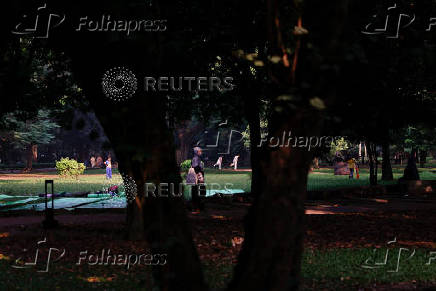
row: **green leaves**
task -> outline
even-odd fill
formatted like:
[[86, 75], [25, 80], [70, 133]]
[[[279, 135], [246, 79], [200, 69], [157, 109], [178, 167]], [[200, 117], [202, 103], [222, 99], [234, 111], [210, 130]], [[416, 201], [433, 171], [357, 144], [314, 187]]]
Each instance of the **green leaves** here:
[[191, 166], [191, 160], [189, 159], [184, 161], [180, 164], [180, 167], [181, 171], [188, 171]]
[[53, 133], [55, 129], [59, 128], [59, 125], [50, 118], [50, 111], [48, 110], [41, 109], [34, 118], [22, 118], [23, 112], [16, 111], [5, 115], [2, 121], [7, 130], [11, 131], [13, 137], [11, 142], [18, 148], [24, 148], [31, 144], [49, 144], [55, 137]]
[[310, 99], [310, 101], [309, 101], [312, 106], [319, 110], [323, 110], [327, 108], [326, 107], [323, 100], [318, 97], [313, 97], [315, 98]]
[[66, 158], [62, 158], [60, 161], [56, 161], [56, 167], [59, 172], [59, 175], [63, 177], [72, 177], [76, 178], [80, 175], [84, 173], [86, 167], [83, 163], [79, 163], [75, 160], [74, 159], [70, 159], [68, 157]]

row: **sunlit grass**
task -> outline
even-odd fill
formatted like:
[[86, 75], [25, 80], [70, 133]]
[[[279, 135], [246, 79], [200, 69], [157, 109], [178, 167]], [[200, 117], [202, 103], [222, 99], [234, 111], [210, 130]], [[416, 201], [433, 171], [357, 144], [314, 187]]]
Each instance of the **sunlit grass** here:
[[[105, 169], [96, 169], [86, 171], [84, 175], [79, 176], [78, 179], [70, 179], [60, 178], [56, 172], [42, 173], [40, 178], [36, 175], [24, 179], [0, 180], [0, 194], [17, 195], [35, 195], [44, 192], [44, 182], [47, 177], [41, 176], [50, 174], [50, 179], [54, 180], [54, 186], [55, 193], [68, 192], [91, 192], [101, 191], [109, 185], [115, 183], [121, 183], [121, 176], [115, 170], [112, 181], [108, 181], [105, 177]], [[333, 174], [333, 169], [329, 168], [322, 168], [309, 174], [308, 179], [308, 190], [319, 190], [352, 187], [369, 185], [369, 172], [367, 168], [360, 171], [360, 179], [349, 179], [347, 175], [341, 176], [337, 176]], [[215, 188], [224, 189], [224, 188], [239, 189], [249, 192], [251, 185], [251, 172], [235, 171], [222, 171], [211, 169], [206, 169], [205, 176], [206, 183], [210, 185], [215, 183]], [[381, 180], [381, 171], [378, 176], [379, 184], [393, 184], [398, 182], [396, 180], [402, 176], [403, 169], [394, 168], [394, 181], [385, 182]], [[426, 169], [420, 169], [420, 175], [422, 180], [436, 180], [436, 173]], [[186, 174], [182, 174], [182, 178], [185, 179]]]
[[[352, 283], [362, 285], [369, 285], [373, 283], [409, 282], [414, 280], [423, 282], [428, 281], [436, 281], [436, 261], [429, 259], [433, 250], [425, 249], [404, 248], [399, 257], [400, 246], [390, 249], [388, 253], [386, 248], [372, 249], [368, 248], [352, 249], [305, 250], [302, 268], [302, 276], [309, 281], [314, 281], [319, 283], [326, 282], [341, 284]], [[387, 260], [385, 260], [387, 253]]]
[[[402, 251], [398, 262], [398, 257], [400, 246], [389, 250], [386, 262], [384, 265], [385, 256], [388, 249], [384, 248], [379, 248], [375, 251], [371, 248], [360, 248], [352, 249], [344, 248], [320, 250], [316, 250], [308, 249], [304, 251], [301, 269], [301, 275], [304, 281], [303, 289], [314, 290], [313, 286], [318, 286], [314, 289], [331, 290], [338, 290], [342, 288], [351, 288], [351, 285], [356, 286], [374, 286], [374, 284], [381, 284], [405, 282], [432, 282], [436, 285], [436, 260], [429, 260], [430, 256], [435, 257], [435, 254], [431, 255], [432, 249], [415, 249], [411, 247]], [[223, 288], [230, 279], [232, 275], [232, 265], [221, 265], [218, 267], [211, 265], [207, 265], [205, 275], [210, 285]]]
[[[83, 175], [76, 179], [66, 179], [55, 176], [50, 179], [54, 179], [54, 193], [69, 192], [94, 192], [103, 190], [110, 182], [103, 176], [93, 176]], [[45, 178], [28, 178], [30, 179], [18, 180], [0, 180], [0, 193], [10, 195], [34, 195], [45, 192], [44, 185]], [[121, 181], [121, 177], [118, 175], [114, 175], [113, 180]]]

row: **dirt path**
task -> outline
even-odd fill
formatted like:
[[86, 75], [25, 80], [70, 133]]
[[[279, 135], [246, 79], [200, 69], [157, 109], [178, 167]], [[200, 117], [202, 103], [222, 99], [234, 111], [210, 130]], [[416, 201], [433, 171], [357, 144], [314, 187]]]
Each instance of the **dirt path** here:
[[[85, 224], [96, 224], [106, 222], [113, 222], [117, 223], [125, 221], [125, 214], [115, 213], [104, 213], [102, 214], [65, 214], [55, 215], [55, 219], [61, 224], [78, 224], [76, 225]], [[43, 213], [39, 216], [26, 216], [8, 217], [4, 217], [0, 218], [0, 228], [13, 226], [20, 225], [24, 225], [41, 224], [44, 219]]]
[[364, 199], [355, 198], [353, 199], [347, 199], [332, 201], [324, 201], [310, 202], [310, 204], [306, 205], [306, 214], [330, 214], [353, 213], [382, 212], [391, 212], [414, 211], [429, 211], [434, 210], [436, 213], [436, 199], [432, 198], [403, 198], [381, 197], [380, 198]]
[[35, 179], [54, 179], [58, 177], [57, 175], [51, 175], [33, 174], [20, 173], [22, 174], [0, 174], [0, 180], [16, 180]]
[[[386, 212], [422, 211], [427, 212], [436, 211], [436, 199], [429, 199], [383, 198], [373, 199], [345, 199], [333, 201], [314, 201], [306, 203], [306, 215], [333, 215]], [[233, 220], [242, 220], [248, 211], [250, 204], [246, 203], [220, 204], [222, 203], [207, 203], [205, 210], [199, 213], [192, 213], [188, 212], [188, 216], [192, 219], [197, 221], [202, 220], [214, 220], [218, 221]], [[102, 213], [88, 213], [84, 214], [74, 213], [62, 213], [54, 215], [61, 224], [96, 224], [106, 222], [122, 223], [125, 219], [125, 214], [114, 211], [110, 209]], [[40, 224], [44, 218], [42, 211], [39, 216], [31, 214], [25, 215], [17, 213], [17, 216], [9, 216], [14, 214], [9, 212], [7, 217], [0, 217], [0, 228], [10, 226]]]
[[[16, 180], [37, 179], [51, 179], [51, 180], [60, 178], [59, 176], [54, 174], [52, 175], [43, 174], [31, 173], [25, 174], [27, 173], [19, 173], [17, 174], [0, 174], [0, 180]], [[97, 176], [104, 177], [105, 174], [104, 174], [98, 173], [100, 174], [87, 174], [82, 177], [89, 177], [89, 176], [93, 177]]]

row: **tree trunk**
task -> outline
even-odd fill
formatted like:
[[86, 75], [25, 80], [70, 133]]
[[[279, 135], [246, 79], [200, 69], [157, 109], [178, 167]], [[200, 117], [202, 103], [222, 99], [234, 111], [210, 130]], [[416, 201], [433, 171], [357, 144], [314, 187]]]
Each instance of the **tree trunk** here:
[[204, 127], [202, 123], [198, 122], [194, 124], [192, 120], [187, 120], [183, 122], [176, 130], [177, 135], [179, 143], [179, 148], [177, 151], [177, 161], [178, 165], [187, 159], [192, 150], [193, 146], [193, 137], [200, 132], [204, 130]]
[[[245, 238], [231, 284], [228, 289], [241, 291], [250, 290], [297, 290], [300, 282], [300, 267], [303, 249], [304, 223], [304, 201], [306, 196], [308, 171], [313, 158], [313, 151], [309, 152], [307, 148], [287, 146], [279, 147], [268, 146], [259, 152], [261, 175], [260, 189], [245, 220]], [[333, 71], [322, 71], [318, 69], [324, 65], [333, 68], [336, 64], [339, 41], [338, 39], [345, 24], [348, 2], [340, 0], [334, 3], [323, 4], [318, 1], [311, 1], [305, 8], [309, 19], [314, 22], [306, 25], [326, 23], [330, 25], [315, 26], [319, 35], [329, 35], [324, 43], [317, 43], [324, 58], [314, 58], [305, 51], [305, 43], [301, 45], [303, 51], [300, 53], [298, 76], [291, 78], [291, 69], [277, 72], [269, 71], [270, 77], [275, 83], [270, 87], [273, 97], [272, 110], [268, 125], [269, 137], [279, 138], [285, 133], [292, 131], [293, 136], [319, 136], [323, 120], [321, 112], [304, 104], [280, 100], [280, 94], [289, 94], [307, 101], [314, 97], [313, 92], [323, 92], [322, 100], [334, 101], [336, 82], [325, 82], [327, 75], [332, 77]], [[268, 1], [268, 29], [272, 46], [278, 43], [279, 49], [267, 52], [280, 55], [286, 60], [280, 40], [280, 32], [277, 32], [278, 14], [278, 6], [276, 1]], [[311, 88], [307, 91], [301, 89], [300, 84], [294, 85], [303, 80], [310, 80]]]
[[313, 164], [315, 169], [319, 169], [319, 160], [316, 156], [313, 160]]
[[[308, 170], [312, 159], [306, 149], [284, 147], [275, 149], [267, 148], [261, 160], [263, 182], [259, 184], [261, 188], [246, 218], [245, 225], [245, 239], [234, 274], [233, 280], [229, 286], [229, 290], [297, 290], [299, 283], [301, 256], [303, 250], [304, 220], [304, 203], [306, 191]], [[279, 136], [280, 131], [276, 131], [274, 136]]]
[[26, 160], [26, 166], [24, 170], [25, 172], [29, 172], [32, 170], [33, 166], [33, 161], [36, 161], [37, 159], [37, 149], [38, 149], [37, 145], [32, 144], [34, 145], [29, 145], [27, 149]]
[[390, 153], [389, 144], [388, 142], [384, 142], [382, 146], [382, 154], [383, 158], [382, 163], [382, 180], [386, 181], [390, 181], [393, 180], [393, 175], [391, 163], [390, 158]]
[[378, 166], [376, 151], [376, 146], [374, 143], [370, 142], [366, 144], [366, 147], [368, 152], [368, 156], [370, 172], [370, 185], [373, 186], [377, 185], [377, 164]]
[[[179, 195], [180, 174], [175, 155], [174, 136], [167, 126], [165, 118], [167, 109], [165, 103], [166, 97], [164, 93], [156, 92], [146, 92], [140, 87], [131, 99], [120, 102], [114, 102], [102, 94], [101, 79], [104, 72], [101, 68], [112, 68], [120, 64], [108, 64], [113, 55], [120, 56], [122, 65], [140, 73], [147, 72], [151, 75], [166, 75], [158, 70], [163, 67], [153, 62], [155, 57], [147, 57], [147, 48], [141, 46], [113, 47], [108, 46], [103, 49], [95, 48], [97, 55], [92, 55], [92, 50], [72, 58], [76, 73], [87, 96], [93, 96], [89, 99], [118, 159], [120, 172], [133, 178], [136, 184], [138, 194], [133, 203], [127, 206], [127, 237], [132, 240], [146, 240], [154, 254], [166, 254], [166, 264], [161, 266], [153, 266], [153, 275], [156, 287], [160, 290], [183, 290], [204, 291], [208, 289], [204, 281], [200, 261], [194, 244], [183, 198], [173, 197], [166, 192], [161, 193], [168, 197], [154, 197], [152, 192], [146, 193], [146, 184], [152, 189], [166, 183], [174, 185], [174, 193]], [[158, 196], [157, 190], [153, 193]]]
[[85, 163], [85, 165], [89, 163], [90, 156], [89, 153], [89, 148], [84, 146], [81, 146], [79, 150], [79, 161], [83, 163]]
[[[149, 106], [156, 114], [144, 109], [150, 119], [145, 121], [147, 125], [139, 123], [136, 125], [128, 124], [129, 132], [127, 136], [123, 136], [118, 130], [122, 130], [122, 127], [116, 127], [111, 124], [102, 123], [119, 160], [121, 172], [125, 173], [134, 178], [137, 185], [138, 195], [133, 203], [127, 206], [127, 231], [129, 239], [134, 240], [146, 239], [154, 253], [167, 254], [167, 264], [163, 266], [154, 266], [154, 277], [161, 290], [207, 290], [203, 277], [200, 261], [193, 241], [184, 203], [183, 197], [173, 197], [168, 193], [164, 192], [165, 197], [158, 197], [158, 190], [146, 193], [146, 184], [150, 187], [159, 187], [160, 183], [167, 183], [174, 186], [175, 195], [182, 194], [179, 190], [179, 183], [181, 183], [179, 168], [176, 162], [173, 136], [166, 127], [165, 120], [158, 115], [161, 110], [156, 110], [156, 104]], [[141, 140], [133, 140], [138, 133], [142, 136]], [[125, 151], [126, 144], [130, 144], [131, 151]], [[97, 115], [102, 118], [100, 111]], [[133, 161], [132, 157], [137, 157]]]
[[425, 166], [427, 155], [427, 151], [423, 150], [421, 150], [419, 151], [420, 155], [420, 167], [422, 168], [426, 167]]
[[246, 81], [240, 86], [241, 92], [239, 93], [243, 96], [245, 112], [245, 115], [248, 121], [249, 126], [250, 142], [250, 160], [252, 172], [251, 185], [251, 194], [256, 197], [261, 188], [262, 178], [262, 171], [260, 161], [260, 153], [262, 149], [260, 146], [261, 132], [260, 121], [259, 98], [259, 94], [260, 90], [256, 90], [255, 84]]
[[251, 194], [254, 196], [258, 195], [258, 190], [260, 190], [262, 181], [261, 174], [262, 176], [262, 171], [260, 163], [260, 152], [262, 148], [258, 147], [260, 140], [260, 124], [259, 113], [257, 110], [257, 119], [254, 115], [252, 118], [249, 118], [250, 122], [249, 121], [250, 129], [250, 142], [251, 146], [250, 151], [250, 160], [252, 172], [251, 187]]
[[363, 163], [365, 163], [365, 159], [368, 160], [368, 155], [366, 143], [364, 145], [364, 151], [365, 155], [364, 153]]
[[377, 183], [378, 178], [378, 172], [379, 158], [378, 160], [379, 155], [377, 149], [377, 147], [374, 143], [374, 147], [375, 161], [375, 180], [377, 185], [378, 181]]

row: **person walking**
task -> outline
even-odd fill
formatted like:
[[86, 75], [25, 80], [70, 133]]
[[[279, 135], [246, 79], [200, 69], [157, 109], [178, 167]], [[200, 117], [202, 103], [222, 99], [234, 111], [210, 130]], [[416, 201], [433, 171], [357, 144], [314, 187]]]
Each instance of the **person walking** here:
[[222, 168], [222, 161], [223, 157], [221, 156], [220, 156], [217, 161], [214, 165], [215, 166], [213, 167], [218, 166], [219, 170], [223, 169]]
[[354, 170], [356, 166], [356, 163], [354, 158], [350, 158], [347, 162], [348, 163], [348, 167], [350, 172], [349, 177], [349, 179], [353, 179]]
[[238, 161], [239, 155], [236, 155], [233, 160], [233, 162], [229, 165], [232, 166], [233, 166], [235, 171], [236, 169], [237, 171]]
[[94, 156], [93, 155], [90, 159], [90, 162], [91, 168], [94, 168], [96, 164], [96, 160]]
[[197, 184], [191, 188], [192, 207], [194, 212], [198, 212], [200, 209], [201, 205], [200, 200], [200, 196], [206, 196], [206, 189], [204, 183], [204, 171], [203, 164], [201, 159], [202, 153], [202, 151], [200, 147], [196, 147], [192, 150], [194, 151], [194, 155], [191, 161], [191, 166], [194, 170], [197, 177]]
[[105, 162], [104, 164], [106, 165], [106, 179], [112, 179], [112, 170], [111, 157], [108, 157], [108, 158]]

